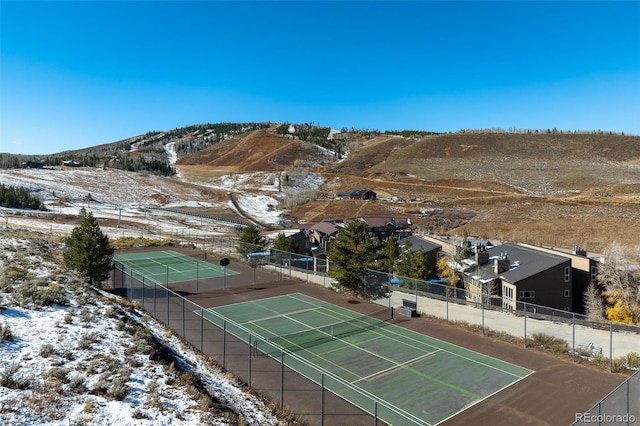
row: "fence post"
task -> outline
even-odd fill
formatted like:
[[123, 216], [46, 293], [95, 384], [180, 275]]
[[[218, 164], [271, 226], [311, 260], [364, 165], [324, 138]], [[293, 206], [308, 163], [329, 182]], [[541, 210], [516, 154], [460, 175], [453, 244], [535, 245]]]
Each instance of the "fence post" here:
[[[627, 410], [626, 411], [627, 413], [631, 413], [630, 400], [630, 378], [628, 378], [626, 382], [626, 406]], [[627, 426], [630, 426], [631, 419], [629, 418], [632, 416], [628, 416], [627, 419]]]
[[524, 318], [524, 346], [526, 349], [527, 345], [527, 330], [526, 325], [527, 315], [526, 302], [523, 302]]
[[251, 387], [251, 358], [252, 340], [252, 336], [253, 335], [249, 334], [248, 339], [248, 374], [247, 372], [248, 378], [248, 386]]
[[320, 400], [320, 422], [321, 426], [324, 426], [324, 390], [325, 372], [321, 373], [321, 386], [320, 393], [321, 391]]
[[613, 321], [610, 321], [610, 358], [609, 356], [610, 362], [609, 360], [610, 373], [613, 372], [613, 357], [612, 353], [613, 345]]
[[377, 426], [377, 415], [378, 401], [376, 400], [374, 400], [373, 421], [373, 426]]
[[449, 303], [448, 296], [448, 292], [449, 291], [445, 292], [446, 308], [446, 321], [447, 323], [449, 318], [448, 313]]
[[572, 313], [572, 362], [575, 362], [575, 313]]
[[226, 369], [226, 334], [227, 323], [225, 319], [223, 322], [223, 343], [222, 366]]
[[204, 337], [204, 308], [201, 308], [201, 326], [200, 339], [201, 337], [200, 351], [204, 353], [203, 346], [204, 348], [204, 341], [203, 343]]
[[186, 339], [185, 328], [185, 299], [186, 298], [182, 297], [182, 335], [183, 339], [188, 340]]
[[481, 299], [482, 317], [482, 334], [485, 335], [485, 327], [484, 308], [484, 295], [481, 291]]
[[282, 409], [284, 406], [283, 397], [284, 399], [284, 358], [285, 354], [284, 351], [281, 351], [281, 357], [280, 362], [281, 366], [280, 373], [280, 408]]

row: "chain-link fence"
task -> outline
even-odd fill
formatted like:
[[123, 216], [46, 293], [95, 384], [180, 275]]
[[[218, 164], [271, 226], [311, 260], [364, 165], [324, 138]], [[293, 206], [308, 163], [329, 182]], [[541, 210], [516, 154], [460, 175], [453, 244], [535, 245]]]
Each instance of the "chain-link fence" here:
[[113, 269], [109, 282], [111, 286], [133, 301], [205, 354], [214, 358], [223, 369], [231, 372], [250, 387], [269, 397], [274, 403], [292, 413], [311, 425], [335, 424], [337, 418], [341, 424], [366, 425], [407, 424], [425, 425], [420, 420], [372, 397], [329, 372], [318, 369], [292, 353], [254, 335], [240, 325], [209, 311], [154, 281], [147, 281], [145, 276], [120, 264], [118, 269]]
[[448, 285], [441, 280], [419, 280], [368, 269], [365, 274], [365, 289], [375, 289], [382, 296], [385, 292], [391, 296], [375, 298], [377, 303], [387, 306], [400, 306], [403, 299], [409, 299], [415, 302], [419, 313], [442, 318], [447, 321], [464, 323], [479, 327], [483, 333], [489, 330], [506, 333], [522, 339], [524, 345], [531, 344], [531, 338], [537, 334], [545, 334], [565, 340], [568, 344], [567, 351], [575, 361], [575, 357], [592, 358], [598, 356], [606, 358], [612, 371], [614, 358], [640, 351], [640, 327], [609, 321], [590, 321], [583, 315], [520, 301], [516, 302], [516, 309], [503, 308], [502, 298], [495, 295], [480, 293]]
[[584, 413], [576, 413], [575, 422], [571, 425], [590, 424], [602, 426], [606, 425], [631, 426], [640, 423], [640, 370], [637, 371], [597, 403], [590, 409]]

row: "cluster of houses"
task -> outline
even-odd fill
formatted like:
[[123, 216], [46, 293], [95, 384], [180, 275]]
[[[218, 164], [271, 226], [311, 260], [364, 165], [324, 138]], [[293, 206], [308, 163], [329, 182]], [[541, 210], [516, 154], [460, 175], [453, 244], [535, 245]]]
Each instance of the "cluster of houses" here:
[[516, 310], [518, 301], [579, 313], [583, 313], [582, 296], [589, 283], [596, 279], [599, 255], [588, 256], [584, 249], [577, 247], [572, 251], [563, 251], [556, 249], [513, 243], [495, 244], [490, 241], [467, 237], [457, 241], [447, 238], [426, 237], [413, 235], [410, 218], [376, 217], [363, 217], [354, 219], [330, 219], [303, 227], [293, 237], [300, 251], [312, 256], [315, 264], [328, 265], [327, 254], [330, 245], [345, 225], [354, 220], [360, 220], [371, 226], [375, 235], [384, 243], [392, 234], [402, 247], [410, 240], [412, 250], [423, 250], [427, 255], [428, 269], [434, 279], [438, 278], [436, 263], [446, 253], [454, 260], [450, 265], [459, 271], [463, 278], [458, 286], [465, 288], [468, 301], [479, 302], [489, 295], [506, 310]]
[[[45, 164], [43, 162], [35, 161], [28, 160], [28, 161], [21, 161], [21, 167], [24, 168], [37, 169], [41, 169], [45, 168]], [[63, 165], [67, 167], [82, 167], [83, 163], [73, 160], [67, 160], [63, 161]]]

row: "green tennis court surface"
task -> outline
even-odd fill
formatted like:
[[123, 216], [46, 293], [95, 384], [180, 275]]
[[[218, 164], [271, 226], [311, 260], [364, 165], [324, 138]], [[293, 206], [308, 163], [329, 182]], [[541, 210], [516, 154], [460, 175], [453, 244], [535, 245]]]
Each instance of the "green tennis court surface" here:
[[195, 258], [184, 255], [174, 251], [155, 251], [136, 253], [121, 254], [114, 256], [114, 261], [134, 272], [136, 276], [143, 277], [145, 283], [165, 284], [219, 277], [225, 275], [234, 275], [239, 273], [226, 268], [226, 272], [223, 267]]
[[360, 314], [302, 294], [297, 293], [288, 295], [208, 309], [204, 314], [206, 319], [220, 326], [226, 321], [226, 329], [246, 342], [250, 339], [257, 351], [278, 358], [283, 349], [295, 355], [284, 357], [286, 365], [318, 383], [324, 381], [325, 387], [368, 412], [373, 410], [372, 399], [380, 402], [376, 409], [379, 418], [391, 424], [406, 424], [435, 425], [530, 375], [533, 371], [382, 321], [379, 315], [364, 317]]

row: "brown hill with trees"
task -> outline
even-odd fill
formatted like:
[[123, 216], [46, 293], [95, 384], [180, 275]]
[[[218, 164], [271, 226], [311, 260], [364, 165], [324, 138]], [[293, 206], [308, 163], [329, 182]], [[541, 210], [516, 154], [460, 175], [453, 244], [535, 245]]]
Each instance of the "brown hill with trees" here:
[[228, 171], [245, 172], [284, 170], [316, 162], [321, 155], [315, 146], [301, 141], [277, 134], [271, 130], [257, 130], [211, 146], [192, 155], [183, 158], [178, 161], [178, 165], [204, 165], [214, 168], [224, 168]]

